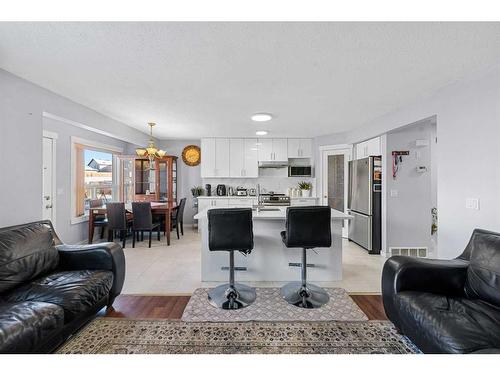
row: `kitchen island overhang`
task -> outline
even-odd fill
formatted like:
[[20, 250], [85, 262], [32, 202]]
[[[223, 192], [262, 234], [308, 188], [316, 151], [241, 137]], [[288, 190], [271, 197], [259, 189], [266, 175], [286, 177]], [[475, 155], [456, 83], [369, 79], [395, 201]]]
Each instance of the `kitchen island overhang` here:
[[[252, 216], [253, 222], [254, 248], [250, 254], [246, 256], [235, 251], [236, 280], [242, 282], [246, 281], [257, 282], [286, 282], [300, 279], [300, 267], [302, 250], [298, 248], [288, 248], [282, 243], [280, 233], [285, 230], [286, 212], [286, 207], [274, 207], [270, 210], [254, 211]], [[352, 219], [351, 215], [332, 209], [331, 229], [332, 233], [332, 245], [328, 248], [317, 248], [308, 250], [308, 282], [321, 282], [338, 281], [342, 279], [342, 221]], [[228, 278], [229, 257], [227, 252], [210, 251], [208, 245], [208, 226], [207, 211], [214, 208], [208, 208], [195, 215], [201, 231], [201, 282], [225, 282]]]

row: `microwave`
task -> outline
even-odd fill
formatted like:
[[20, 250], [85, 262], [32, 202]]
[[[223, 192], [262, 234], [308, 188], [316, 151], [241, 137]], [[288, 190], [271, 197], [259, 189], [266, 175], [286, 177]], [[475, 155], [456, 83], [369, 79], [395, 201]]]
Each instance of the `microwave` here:
[[290, 177], [312, 177], [312, 167], [310, 166], [289, 166], [288, 175]]

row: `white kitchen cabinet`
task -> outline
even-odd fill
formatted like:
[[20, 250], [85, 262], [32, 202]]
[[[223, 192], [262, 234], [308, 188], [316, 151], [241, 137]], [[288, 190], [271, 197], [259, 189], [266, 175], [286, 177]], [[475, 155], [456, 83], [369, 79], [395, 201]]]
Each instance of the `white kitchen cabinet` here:
[[201, 143], [202, 160], [201, 163], [201, 178], [214, 177], [230, 177], [230, 167], [229, 162], [230, 158], [229, 147], [229, 138], [202, 138]]
[[376, 156], [381, 155], [380, 137], [376, 137], [363, 142], [361, 142], [355, 145], [355, 151], [356, 159], [361, 159], [370, 156]]
[[288, 147], [287, 153], [288, 158], [312, 158], [312, 140], [307, 138], [301, 139], [287, 139]]
[[242, 138], [235, 138], [229, 140], [230, 148], [230, 154], [229, 158], [230, 164], [230, 177], [244, 177], [245, 159], [245, 140]]
[[251, 139], [235, 138], [229, 140], [230, 150], [229, 155], [230, 173], [230, 177], [241, 177], [254, 178], [258, 177], [258, 158], [257, 139]]
[[259, 142], [258, 161], [286, 161], [288, 158], [288, 146], [287, 139], [276, 138], [274, 139], [259, 139], [258, 144]]
[[205, 209], [208, 208], [218, 207], [220, 208], [229, 207], [229, 199], [225, 198], [209, 197], [198, 197], [198, 212], [200, 212]]
[[244, 163], [244, 177], [251, 178], [258, 178], [258, 139], [249, 138], [244, 140], [244, 151], [245, 149], [244, 158], [245, 158]]
[[201, 155], [202, 153], [201, 162], [201, 177], [215, 177], [216, 169], [216, 143], [215, 138], [201, 138]]
[[318, 199], [314, 197], [302, 197], [298, 198], [291, 198], [290, 201], [290, 205], [293, 206], [312, 206], [317, 205], [317, 203]]

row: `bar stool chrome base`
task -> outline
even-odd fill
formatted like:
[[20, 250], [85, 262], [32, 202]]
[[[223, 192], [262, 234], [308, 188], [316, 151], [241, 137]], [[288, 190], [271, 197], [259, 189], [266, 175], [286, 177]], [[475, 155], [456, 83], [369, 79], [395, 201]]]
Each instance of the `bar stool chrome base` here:
[[325, 289], [310, 283], [306, 283], [305, 289], [302, 282], [291, 282], [280, 288], [281, 296], [289, 303], [298, 307], [305, 308], [318, 308], [329, 302], [329, 296]]
[[215, 307], [229, 310], [232, 309], [238, 309], [246, 307], [253, 303], [256, 298], [256, 293], [255, 288], [242, 284], [237, 283], [232, 287], [228, 284], [223, 284], [211, 289], [208, 293], [208, 299], [210, 304]]

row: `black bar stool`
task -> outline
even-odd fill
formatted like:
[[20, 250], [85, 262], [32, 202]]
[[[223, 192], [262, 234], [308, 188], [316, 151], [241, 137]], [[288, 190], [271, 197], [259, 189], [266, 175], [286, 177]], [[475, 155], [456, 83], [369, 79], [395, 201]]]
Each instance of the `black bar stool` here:
[[226, 208], [224, 209], [210, 209], [207, 214], [208, 216], [208, 225], [209, 247], [210, 251], [228, 251], [230, 256], [229, 259], [229, 283], [217, 286], [209, 291], [208, 295], [209, 301], [213, 306], [224, 309], [237, 309], [246, 307], [255, 301], [256, 297], [255, 289], [243, 284], [235, 283], [234, 278], [234, 252], [239, 251], [245, 254], [249, 254], [253, 248], [253, 233], [252, 212], [252, 208]]
[[282, 241], [287, 248], [302, 248], [301, 281], [288, 283], [281, 288], [281, 296], [289, 303], [302, 308], [315, 308], [320, 307], [329, 301], [329, 295], [324, 289], [318, 286], [307, 282], [307, 257], [306, 250], [318, 247], [330, 247], [332, 242], [331, 237], [331, 208], [326, 206], [309, 206], [305, 207], [291, 207], [287, 208], [286, 224], [286, 231], [281, 232]]

